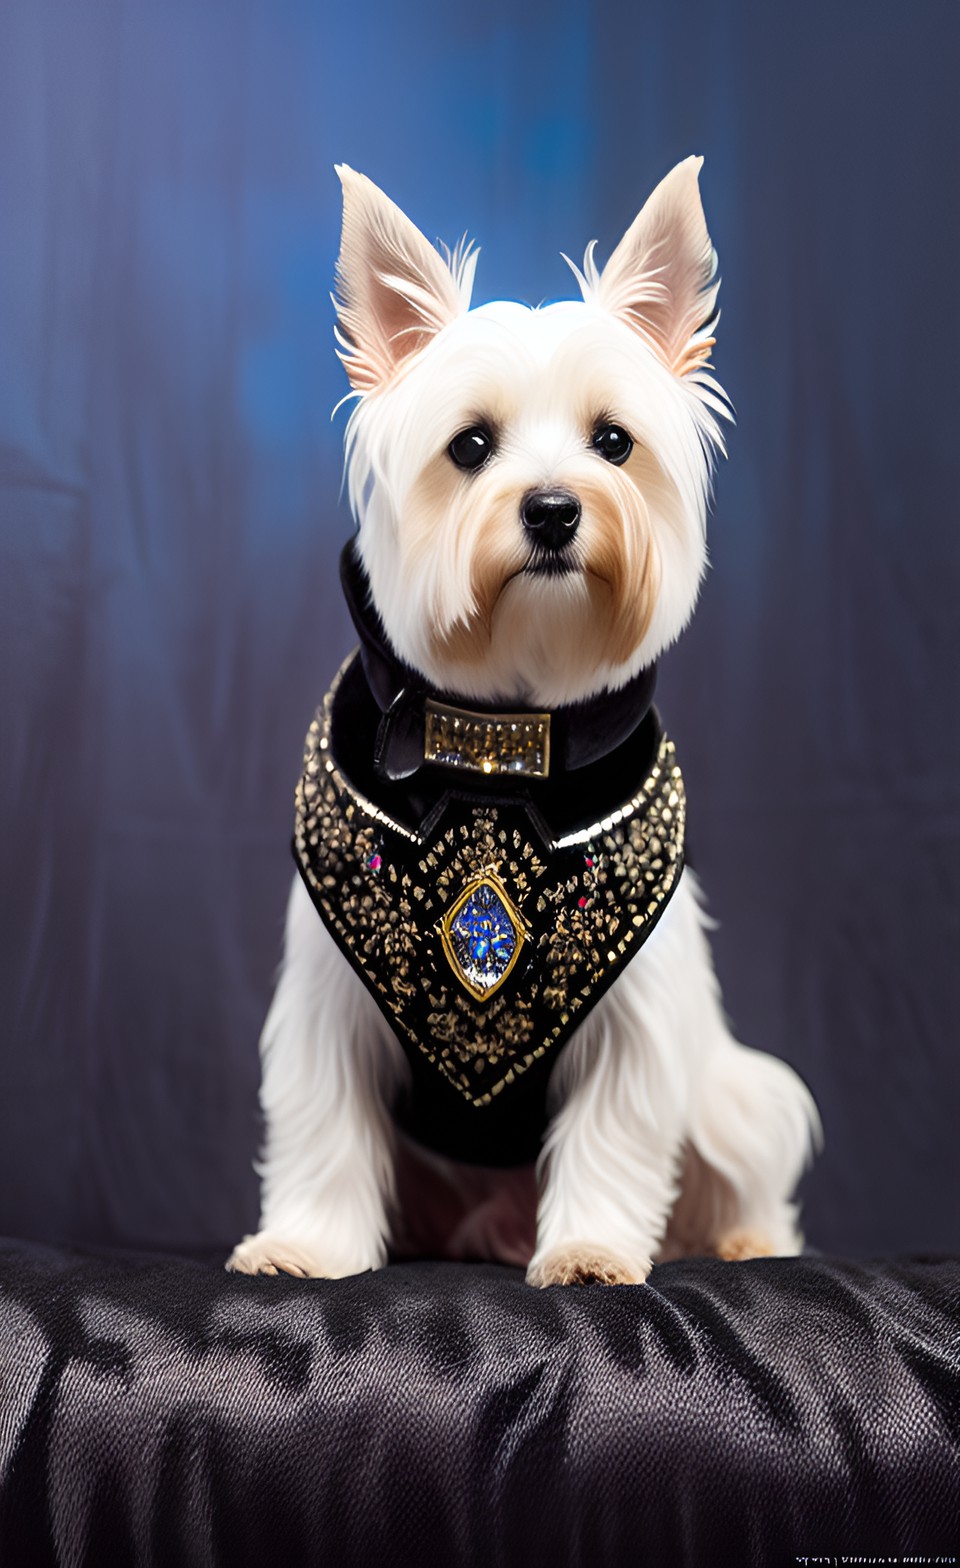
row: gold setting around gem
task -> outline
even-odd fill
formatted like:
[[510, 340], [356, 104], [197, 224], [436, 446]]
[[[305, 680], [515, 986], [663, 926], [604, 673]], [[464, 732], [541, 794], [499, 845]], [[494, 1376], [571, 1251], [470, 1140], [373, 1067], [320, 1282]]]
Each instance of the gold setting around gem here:
[[545, 778], [550, 774], [550, 713], [513, 713], [483, 714], [440, 704], [428, 698], [425, 704], [424, 760], [485, 774], [512, 773], [522, 776]]
[[[476, 1001], [487, 1001], [499, 991], [515, 967], [526, 938], [525, 923], [500, 879], [493, 871], [487, 870], [467, 884], [450, 907], [440, 923], [439, 927], [444, 953], [457, 979]], [[482, 886], [490, 887], [502, 904], [512, 924], [516, 941], [514, 951], [503, 973], [488, 987], [477, 987], [466, 974], [453, 946], [452, 927], [459, 913]]]

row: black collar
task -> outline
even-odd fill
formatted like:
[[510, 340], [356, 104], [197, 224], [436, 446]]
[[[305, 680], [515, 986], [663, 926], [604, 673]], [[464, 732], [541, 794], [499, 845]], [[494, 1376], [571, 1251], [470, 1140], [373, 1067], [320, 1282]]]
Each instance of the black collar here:
[[[422, 676], [399, 660], [389, 642], [380, 616], [372, 602], [369, 581], [354, 540], [349, 541], [341, 555], [341, 584], [360, 642], [360, 653], [367, 684], [382, 714], [376, 742], [376, 770], [386, 780], [406, 779], [424, 766], [425, 704], [430, 700], [494, 718], [508, 705], [511, 718], [527, 713], [536, 718], [541, 710], [519, 709], [516, 704], [483, 704], [431, 688]], [[613, 752], [637, 730], [651, 708], [656, 679], [656, 665], [650, 665], [620, 689], [550, 710], [550, 776], [583, 768]]]

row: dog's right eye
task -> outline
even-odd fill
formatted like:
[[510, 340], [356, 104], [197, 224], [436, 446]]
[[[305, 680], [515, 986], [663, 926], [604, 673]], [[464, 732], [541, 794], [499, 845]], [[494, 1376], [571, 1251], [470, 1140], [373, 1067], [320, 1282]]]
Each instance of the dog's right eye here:
[[485, 463], [493, 451], [494, 443], [492, 432], [486, 426], [474, 426], [459, 432], [449, 444], [448, 453], [455, 465], [464, 470], [476, 470]]
[[619, 466], [627, 461], [633, 449], [633, 440], [622, 427], [604, 421], [595, 428], [592, 439], [593, 448], [610, 463]]

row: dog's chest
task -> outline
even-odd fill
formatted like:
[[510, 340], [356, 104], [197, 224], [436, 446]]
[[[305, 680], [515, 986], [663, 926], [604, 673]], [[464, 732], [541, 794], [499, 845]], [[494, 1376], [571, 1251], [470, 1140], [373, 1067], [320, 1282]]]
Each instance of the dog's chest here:
[[545, 1081], [561, 1046], [642, 945], [669, 899], [683, 862], [684, 790], [671, 741], [661, 738], [653, 765], [627, 799], [602, 819], [555, 839], [533, 803], [521, 795], [445, 790], [417, 830], [399, 821], [351, 783], [332, 754], [331, 717], [334, 689], [310, 726], [296, 799], [295, 856], [314, 903], [342, 952], [369, 988], [404, 1047], [411, 1064], [412, 1094], [402, 1118], [415, 1138], [444, 1153], [480, 1164], [515, 1164], [535, 1156], [545, 1127]]

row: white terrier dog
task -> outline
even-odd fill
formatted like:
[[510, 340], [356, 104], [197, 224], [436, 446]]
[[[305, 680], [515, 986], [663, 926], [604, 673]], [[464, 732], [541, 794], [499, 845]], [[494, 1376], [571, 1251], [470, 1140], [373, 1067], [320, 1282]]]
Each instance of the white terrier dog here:
[[[651, 196], [600, 273], [590, 246], [577, 277], [583, 299], [534, 309], [504, 301], [469, 309], [476, 254], [463, 247], [445, 260], [371, 181], [343, 167], [344, 223], [338, 271], [341, 357], [358, 401], [346, 430], [347, 484], [359, 531], [343, 570], [362, 642], [310, 729], [297, 807], [297, 875], [289, 903], [284, 964], [262, 1038], [265, 1136], [261, 1230], [234, 1249], [230, 1269], [337, 1277], [383, 1266], [389, 1244], [525, 1262], [530, 1283], [643, 1282], [654, 1260], [704, 1252], [732, 1258], [799, 1250], [793, 1189], [820, 1133], [809, 1091], [784, 1063], [735, 1043], [724, 1021], [696, 879], [683, 866], [684, 785], [651, 701], [655, 661], [687, 625], [706, 566], [706, 511], [727, 401], [708, 370], [719, 282], [698, 192], [699, 158], [677, 165]], [[398, 1181], [398, 1159], [419, 1174]]]

